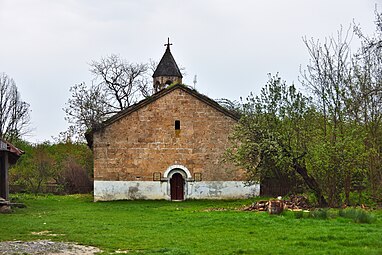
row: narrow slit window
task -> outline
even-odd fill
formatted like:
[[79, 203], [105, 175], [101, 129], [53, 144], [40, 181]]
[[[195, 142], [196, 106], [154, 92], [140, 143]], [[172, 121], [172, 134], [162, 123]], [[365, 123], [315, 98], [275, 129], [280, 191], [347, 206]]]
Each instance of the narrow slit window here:
[[175, 120], [175, 130], [180, 130], [180, 120]]

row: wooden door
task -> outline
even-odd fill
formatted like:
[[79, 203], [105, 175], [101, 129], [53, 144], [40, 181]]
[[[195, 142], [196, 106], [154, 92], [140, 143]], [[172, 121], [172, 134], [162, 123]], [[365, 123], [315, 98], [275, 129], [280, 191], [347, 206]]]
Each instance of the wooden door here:
[[172, 177], [170, 181], [171, 195], [171, 200], [184, 200], [184, 180], [181, 174], [179, 173], [175, 173]]

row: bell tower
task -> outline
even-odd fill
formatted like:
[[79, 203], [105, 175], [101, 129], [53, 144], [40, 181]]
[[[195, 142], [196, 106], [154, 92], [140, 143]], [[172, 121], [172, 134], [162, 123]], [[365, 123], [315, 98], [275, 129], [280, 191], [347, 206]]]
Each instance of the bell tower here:
[[171, 44], [168, 37], [168, 39], [167, 43], [163, 45], [166, 46], [166, 50], [156, 69], [153, 74], [153, 81], [154, 91], [157, 92], [174, 83], [182, 83], [182, 75], [171, 53], [170, 48]]

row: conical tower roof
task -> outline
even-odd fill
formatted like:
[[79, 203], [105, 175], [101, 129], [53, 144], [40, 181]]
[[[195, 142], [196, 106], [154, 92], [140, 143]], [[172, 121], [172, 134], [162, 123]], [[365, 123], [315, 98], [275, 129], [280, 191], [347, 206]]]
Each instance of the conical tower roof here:
[[152, 77], [154, 78], [162, 76], [173, 76], [182, 78], [182, 75], [171, 53], [170, 48], [170, 44], [168, 39], [168, 43], [164, 45], [167, 46], [166, 50], [155, 71], [154, 72]]

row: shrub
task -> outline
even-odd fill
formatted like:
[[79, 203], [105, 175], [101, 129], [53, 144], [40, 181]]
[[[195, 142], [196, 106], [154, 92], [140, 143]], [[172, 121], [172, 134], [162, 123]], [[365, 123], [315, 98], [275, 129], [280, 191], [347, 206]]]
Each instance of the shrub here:
[[324, 209], [320, 208], [321, 209], [315, 209], [317, 210], [310, 211], [309, 216], [309, 217], [317, 219], [328, 219], [329, 217], [329, 211], [328, 209]]
[[304, 212], [302, 211], [294, 211], [294, 216], [296, 219], [300, 219], [304, 217]]
[[69, 158], [66, 162], [64, 171], [63, 172], [63, 177], [64, 181], [65, 191], [71, 194], [78, 193], [88, 193], [92, 191], [93, 189], [93, 183], [91, 179], [90, 180], [89, 175], [85, 168], [80, 165], [73, 160], [74, 159]]
[[359, 223], [368, 223], [366, 224], [374, 223], [376, 220], [375, 216], [370, 213], [369, 213], [366, 211], [361, 209], [351, 208], [347, 208], [345, 209], [339, 210], [338, 215], [345, 218], [352, 219], [354, 222]]
[[34, 145], [27, 142], [20, 142], [17, 146], [26, 152], [12, 168], [9, 172], [10, 192], [32, 192], [37, 194], [42, 193], [53, 193], [57, 194], [68, 193], [87, 193], [92, 191], [93, 187], [92, 178], [93, 173], [92, 164], [92, 153], [85, 144], [75, 144], [70, 142], [54, 144], [47, 142], [40, 144]]

